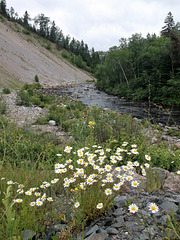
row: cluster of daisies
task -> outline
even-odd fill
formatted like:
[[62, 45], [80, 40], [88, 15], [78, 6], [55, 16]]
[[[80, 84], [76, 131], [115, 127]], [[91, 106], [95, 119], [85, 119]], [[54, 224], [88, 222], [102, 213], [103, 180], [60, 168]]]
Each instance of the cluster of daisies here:
[[[135, 144], [130, 145], [130, 150], [125, 149], [126, 146], [128, 146], [128, 142], [123, 142], [121, 147], [116, 148], [113, 154], [111, 154], [112, 149], [108, 148], [104, 149], [101, 146], [93, 145], [94, 150], [93, 154], [88, 147], [81, 148], [75, 152], [72, 151], [72, 147], [66, 146], [64, 150], [65, 153], [71, 153], [72, 159], [68, 159], [63, 163], [55, 163], [55, 173], [60, 174], [66, 173], [69, 177], [65, 177], [63, 184], [64, 188], [71, 188], [71, 190], [87, 190], [90, 186], [100, 182], [100, 188], [104, 191], [104, 195], [108, 196], [117, 194], [123, 184], [128, 182], [133, 187], [137, 188], [140, 184], [139, 181], [135, 180], [133, 176], [138, 166], [140, 168], [143, 176], [146, 176], [146, 168], [149, 168], [149, 163], [144, 163], [144, 165], [140, 165], [138, 161], [127, 161], [127, 165], [121, 165], [120, 161], [123, 161], [124, 157], [124, 153], [128, 155], [132, 155], [134, 156], [138, 154], [137, 145]], [[139, 208], [134, 204], [129, 206], [130, 213], [136, 212]], [[96, 205], [97, 210], [103, 208], [103, 203], [101, 202]], [[156, 210], [157, 212], [158, 208], [154, 203], [153, 206], [150, 205], [152, 212]], [[74, 205], [75, 209], [80, 206], [80, 202], [78, 200]], [[150, 161], [151, 159], [150, 155], [145, 155], [145, 160]], [[61, 157], [61, 154], [57, 154], [57, 156]], [[155, 207], [155, 210], [152, 209]]]
[[[53, 198], [52, 197], [48, 197], [45, 195], [47, 194], [42, 192], [43, 189], [48, 188], [53, 184], [54, 184], [60, 179], [54, 178], [56, 179], [51, 180], [51, 183], [49, 183], [45, 181], [38, 187], [31, 188], [25, 191], [25, 186], [16, 182], [11, 181], [13, 180], [7, 181], [7, 185], [16, 185], [18, 186], [16, 192], [16, 197], [20, 195], [29, 196], [34, 196], [35, 201], [30, 202], [30, 206], [39, 206], [43, 205], [44, 201], [52, 202], [53, 200]], [[12, 200], [14, 201], [12, 202], [17, 203], [22, 203], [23, 201], [23, 199], [21, 198], [16, 198]], [[1, 178], [1, 180], [4, 180], [6, 178]]]
[[[105, 196], [111, 196], [115, 197], [118, 193], [125, 182], [130, 184], [131, 187], [137, 188], [140, 183], [133, 176], [136, 171], [137, 166], [140, 169], [143, 176], [146, 176], [146, 169], [150, 167], [149, 163], [145, 163], [141, 166], [138, 161], [127, 161], [126, 165], [122, 165], [122, 161], [130, 155], [132, 155], [133, 160], [137, 154], [138, 155], [137, 145], [135, 144], [130, 145], [128, 142], [123, 142], [121, 147], [117, 147], [114, 151], [109, 148], [103, 149], [101, 146], [95, 145], [92, 146], [91, 150], [87, 147], [82, 148], [75, 151], [72, 150], [73, 148], [69, 146], [65, 146], [64, 152], [65, 156], [62, 157], [62, 154], [56, 154], [60, 162], [55, 164], [55, 174], [66, 174], [65, 178], [61, 177], [63, 180], [63, 186], [66, 191], [69, 187], [72, 192], [77, 190], [83, 191], [88, 190], [92, 186], [98, 183], [99, 191], [103, 192], [104, 196], [102, 200], [105, 199]], [[32, 196], [32, 195], [36, 197], [35, 201], [30, 202], [30, 206], [41, 206], [46, 199], [49, 203], [53, 201], [53, 197], [47, 197], [45, 192], [44, 194], [42, 190], [48, 188], [59, 181], [59, 178], [55, 178], [49, 182], [44, 181], [39, 187], [31, 188], [25, 192], [23, 184], [19, 184], [12, 181], [7, 182], [8, 185], [14, 184], [18, 184], [17, 195], [22, 194], [28, 196]], [[138, 207], [134, 204], [129, 205], [129, 211], [133, 213], [138, 211]], [[158, 211], [158, 207], [153, 203], [149, 205], [152, 212]], [[97, 209], [103, 209], [103, 202], [99, 202], [96, 206]], [[23, 199], [19, 198], [13, 199], [14, 203], [22, 203]], [[77, 209], [80, 205], [80, 202], [76, 201], [73, 206]], [[151, 158], [150, 155], [145, 155], [145, 160], [150, 162]], [[66, 153], [70, 155], [71, 158], [66, 158]]]

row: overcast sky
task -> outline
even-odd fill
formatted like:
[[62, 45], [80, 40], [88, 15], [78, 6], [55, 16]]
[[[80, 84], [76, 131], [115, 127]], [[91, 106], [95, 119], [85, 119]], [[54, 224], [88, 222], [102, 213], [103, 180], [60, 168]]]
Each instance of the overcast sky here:
[[135, 33], [141, 33], [144, 38], [149, 33], [156, 33], [158, 36], [164, 24], [164, 21], [169, 11], [171, 11], [175, 22], [180, 22], [180, 18], [179, 14], [180, 10], [180, 0], [104, 0], [29, 0], [6, 0], [7, 8], [13, 7], [21, 18], [26, 10], [27, 10], [31, 18], [33, 18], [39, 14], [43, 13], [46, 17], [50, 17], [51, 21], [55, 21], [56, 25], [63, 31], [64, 35], [69, 35], [80, 41], [82, 40], [87, 43], [90, 50], [93, 46], [97, 51], [100, 50], [107, 51], [110, 47], [119, 45], [119, 40], [121, 37], [128, 38]]

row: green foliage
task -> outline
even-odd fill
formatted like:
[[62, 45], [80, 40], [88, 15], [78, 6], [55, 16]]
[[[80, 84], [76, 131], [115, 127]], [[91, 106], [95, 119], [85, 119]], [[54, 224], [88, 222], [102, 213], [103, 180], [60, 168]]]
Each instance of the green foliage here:
[[0, 114], [5, 114], [6, 112], [7, 107], [6, 109], [6, 103], [0, 99]]
[[111, 48], [109, 52], [106, 55], [104, 63], [96, 70], [97, 84], [98, 88], [106, 91], [106, 92], [137, 101], [160, 102], [165, 105], [174, 105], [179, 106], [180, 102], [179, 93], [180, 89], [179, 60], [179, 43], [180, 41], [178, 35], [175, 31], [171, 31], [170, 37], [151, 35], [147, 35], [147, 38], [143, 38], [140, 34], [135, 34], [130, 38], [121, 40], [119, 48]]
[[3, 88], [3, 93], [6, 94], [10, 94], [11, 92], [12, 91], [8, 88]]
[[16, 104], [20, 106], [24, 105], [24, 106], [28, 107], [32, 105], [32, 104], [31, 100], [30, 95], [29, 93], [22, 90], [20, 90], [17, 95]]
[[50, 51], [51, 49], [52, 51], [52, 47], [50, 42], [49, 41], [45, 47], [46, 49]]
[[176, 221], [175, 216], [175, 214], [173, 210], [171, 210], [171, 212], [170, 217], [168, 213], [167, 215], [167, 225], [168, 227], [166, 233], [167, 231], [166, 235], [167, 233], [166, 239], [180, 239], [180, 225], [178, 221]]
[[0, 13], [0, 19], [3, 23], [4, 22], [4, 18]]
[[36, 83], [39, 83], [39, 78], [36, 74], [35, 77], [36, 78], [34, 78]]
[[26, 35], [30, 35], [30, 31], [27, 29], [23, 29], [22, 32]]
[[[47, 105], [51, 103], [54, 98], [53, 96], [50, 96], [42, 94], [39, 90], [41, 89], [41, 85], [37, 82], [38, 83], [30, 84], [24, 84], [24, 85], [20, 91], [17, 94], [16, 104], [21, 106], [22, 105], [26, 106], [27, 107], [31, 106], [33, 104], [42, 107], [42, 108], [47, 106]], [[38, 77], [35, 78], [38, 79]]]
[[145, 186], [145, 191], [150, 192], [157, 191], [161, 189], [163, 184], [162, 181], [161, 176], [161, 172], [157, 170], [155, 170], [151, 168], [150, 168], [146, 171], [147, 175], [147, 182]]

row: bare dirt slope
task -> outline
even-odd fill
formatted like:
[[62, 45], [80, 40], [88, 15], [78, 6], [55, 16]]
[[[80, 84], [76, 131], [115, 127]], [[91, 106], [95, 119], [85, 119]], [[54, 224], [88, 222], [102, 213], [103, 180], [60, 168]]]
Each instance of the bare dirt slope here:
[[30, 83], [34, 82], [35, 75], [38, 75], [41, 85], [46, 86], [50, 86], [61, 85], [67, 83], [75, 83], [75, 77], [77, 82], [82, 82], [93, 79], [90, 75], [83, 71], [79, 69], [72, 66], [72, 65], [60, 58], [60, 53], [59, 57], [46, 49], [46, 48], [42, 46], [42, 40], [33, 34], [27, 35], [22, 32], [23, 28], [15, 23], [4, 20], [6, 21], [2, 23], [0, 20], [0, 85], [4, 87], [5, 86], [12, 86], [21, 83]]

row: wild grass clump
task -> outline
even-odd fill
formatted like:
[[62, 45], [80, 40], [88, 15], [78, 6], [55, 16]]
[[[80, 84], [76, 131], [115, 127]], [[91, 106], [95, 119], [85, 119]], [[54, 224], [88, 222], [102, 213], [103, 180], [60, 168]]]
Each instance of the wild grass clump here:
[[14, 166], [20, 167], [25, 165], [29, 166], [36, 161], [39, 156], [40, 158], [38, 164], [44, 164], [51, 161], [52, 163], [56, 160], [54, 158], [54, 154], [56, 151], [56, 143], [57, 139], [46, 137], [46, 135], [41, 136], [41, 135], [35, 132], [31, 132], [28, 128], [17, 128], [15, 125], [7, 123], [7, 121], [1, 118], [0, 121], [1, 134], [0, 135], [0, 154], [1, 162], [5, 163], [7, 161]]
[[6, 103], [1, 99], [0, 100], [0, 114], [5, 114], [7, 109]]

